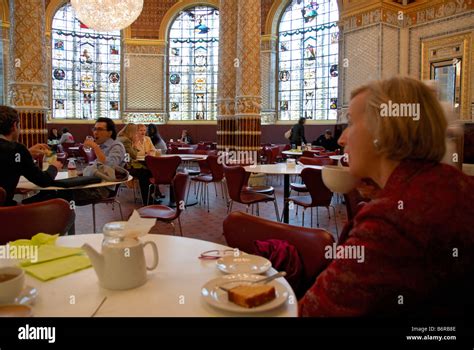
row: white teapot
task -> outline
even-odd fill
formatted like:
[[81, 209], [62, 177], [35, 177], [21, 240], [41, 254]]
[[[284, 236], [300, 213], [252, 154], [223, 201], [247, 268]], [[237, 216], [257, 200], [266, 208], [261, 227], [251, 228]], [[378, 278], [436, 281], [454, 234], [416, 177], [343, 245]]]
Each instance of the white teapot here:
[[[98, 277], [100, 285], [107, 289], [116, 290], [122, 290], [135, 288], [144, 284], [147, 279], [147, 272], [156, 268], [158, 264], [159, 258], [157, 246], [154, 242], [150, 241], [143, 243], [131, 232], [124, 230], [126, 222], [113, 222], [104, 225], [104, 239], [102, 243], [102, 253], [98, 252], [88, 244], [84, 244], [82, 247], [86, 252], [90, 259]], [[144, 250], [147, 245], [151, 246], [153, 253], [153, 263], [149, 268], [146, 264]]]

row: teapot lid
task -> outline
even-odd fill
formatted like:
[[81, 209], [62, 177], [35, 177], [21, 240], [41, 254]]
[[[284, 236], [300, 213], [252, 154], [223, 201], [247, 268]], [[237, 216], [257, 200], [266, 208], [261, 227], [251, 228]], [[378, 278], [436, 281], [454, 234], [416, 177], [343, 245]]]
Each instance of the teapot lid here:
[[127, 236], [127, 231], [126, 233], [125, 227], [126, 222], [111, 222], [106, 224], [105, 224], [103, 228], [103, 232], [105, 236], [121, 238]]

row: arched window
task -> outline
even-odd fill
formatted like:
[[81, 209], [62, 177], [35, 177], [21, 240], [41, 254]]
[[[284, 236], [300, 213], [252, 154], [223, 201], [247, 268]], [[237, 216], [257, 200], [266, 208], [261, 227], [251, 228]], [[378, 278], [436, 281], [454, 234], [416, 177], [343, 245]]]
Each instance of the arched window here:
[[296, 120], [302, 117], [315, 120], [336, 120], [337, 116], [338, 96], [338, 42], [339, 31], [336, 23], [340, 19], [336, 0], [322, 0], [318, 1], [304, 0], [293, 0], [288, 6], [282, 16], [279, 25], [278, 66], [279, 116], [280, 120]]
[[99, 117], [120, 118], [121, 49], [121, 40], [120, 31], [106, 32], [98, 32], [88, 28], [75, 17], [74, 11], [70, 4], [66, 4], [57, 11], [53, 19], [52, 27], [52, 118], [88, 119], [95, 119]]
[[170, 120], [217, 120], [217, 108], [218, 50], [219, 26], [219, 13], [217, 9], [206, 6], [196, 6], [180, 12], [172, 24], [169, 33], [169, 75], [168, 84]]

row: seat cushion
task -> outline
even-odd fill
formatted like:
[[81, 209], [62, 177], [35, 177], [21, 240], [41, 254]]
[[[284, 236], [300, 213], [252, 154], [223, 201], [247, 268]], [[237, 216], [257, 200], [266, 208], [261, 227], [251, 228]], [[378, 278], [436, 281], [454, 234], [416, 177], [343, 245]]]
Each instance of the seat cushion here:
[[308, 190], [305, 184], [295, 183], [291, 183], [290, 186], [291, 190], [298, 192], [308, 192]]
[[240, 196], [242, 203], [247, 204], [249, 204], [259, 202], [264, 202], [273, 201], [275, 197], [273, 197], [263, 194], [252, 192], [242, 192]]
[[139, 209], [137, 210], [139, 214], [142, 218], [154, 218], [160, 220], [173, 220], [176, 216], [176, 211], [173, 209], [167, 206], [163, 205], [150, 205], [152, 206], [147, 206]]
[[243, 191], [248, 192], [253, 192], [263, 194], [272, 195], [274, 192], [274, 187], [270, 186], [249, 186], [243, 188]]
[[207, 183], [212, 182], [213, 178], [212, 175], [202, 175], [194, 177], [190, 180], [195, 181], [201, 182], [205, 182]]
[[291, 201], [298, 205], [305, 207], [310, 207], [312, 203], [312, 199], [311, 196], [292, 196], [287, 199], [289, 201]]

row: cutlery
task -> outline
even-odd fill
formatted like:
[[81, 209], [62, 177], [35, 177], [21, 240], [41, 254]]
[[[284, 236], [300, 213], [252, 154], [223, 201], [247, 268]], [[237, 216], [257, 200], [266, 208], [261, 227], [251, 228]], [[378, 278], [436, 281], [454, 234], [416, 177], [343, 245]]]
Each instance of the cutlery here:
[[[277, 278], [286, 276], [286, 272], [284, 270], [273, 275], [259, 280], [253, 281], [241, 281], [250, 284], [258, 284], [262, 283], [265, 284]], [[227, 292], [232, 288], [227, 288], [222, 286], [219, 286], [217, 287]], [[240, 281], [228, 281], [230, 282], [226, 282], [226, 284], [229, 283], [235, 283]]]

